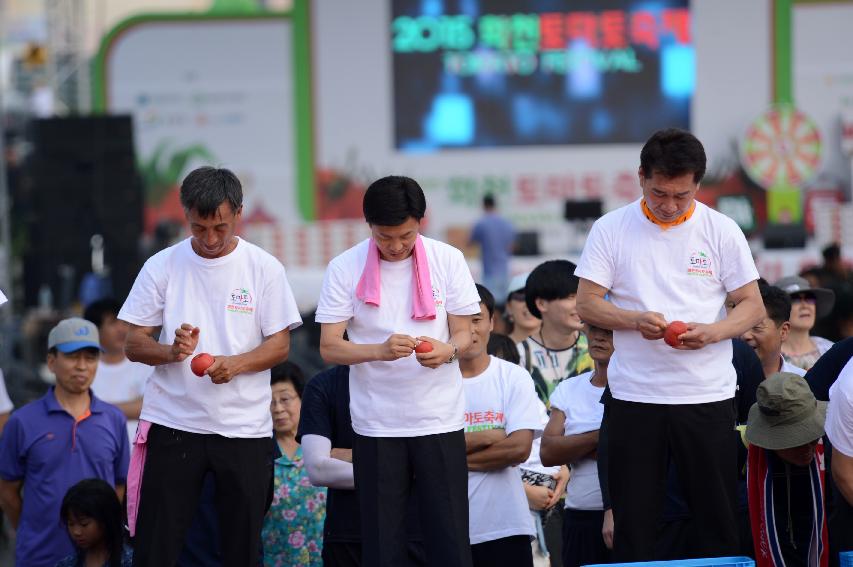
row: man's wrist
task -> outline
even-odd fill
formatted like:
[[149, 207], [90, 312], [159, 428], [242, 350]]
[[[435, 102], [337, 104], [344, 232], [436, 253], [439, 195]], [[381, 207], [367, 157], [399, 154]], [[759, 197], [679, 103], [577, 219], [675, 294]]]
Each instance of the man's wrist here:
[[459, 350], [456, 344], [452, 341], [451, 340], [448, 344], [453, 348], [452, 352], [448, 359], [444, 362], [447, 364], [450, 364], [457, 360]]

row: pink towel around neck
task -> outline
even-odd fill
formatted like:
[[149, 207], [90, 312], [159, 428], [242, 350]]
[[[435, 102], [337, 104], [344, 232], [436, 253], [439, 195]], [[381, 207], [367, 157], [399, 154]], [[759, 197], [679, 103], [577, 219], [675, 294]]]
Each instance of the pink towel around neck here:
[[[432, 320], [436, 317], [435, 303], [433, 297], [428, 261], [425, 249], [420, 235], [418, 235], [413, 251], [412, 304], [413, 308], [412, 319], [417, 321]], [[378, 307], [380, 303], [381, 288], [380, 273], [380, 257], [379, 250], [373, 239], [370, 239], [368, 253], [364, 268], [356, 288], [356, 297], [364, 302]]]

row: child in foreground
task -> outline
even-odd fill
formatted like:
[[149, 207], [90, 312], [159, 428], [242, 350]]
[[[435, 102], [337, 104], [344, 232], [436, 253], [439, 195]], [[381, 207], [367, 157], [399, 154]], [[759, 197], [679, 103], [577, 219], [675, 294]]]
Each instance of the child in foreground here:
[[80, 481], [69, 489], [63, 500], [60, 511], [61, 520], [66, 526], [76, 552], [57, 563], [57, 567], [132, 567], [132, 550], [124, 544], [124, 530], [121, 505], [113, 488], [103, 480], [92, 478]]

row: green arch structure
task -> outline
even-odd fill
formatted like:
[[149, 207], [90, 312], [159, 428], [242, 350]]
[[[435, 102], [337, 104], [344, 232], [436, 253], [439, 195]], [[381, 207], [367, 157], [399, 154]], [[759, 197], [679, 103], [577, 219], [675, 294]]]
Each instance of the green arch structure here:
[[310, 39], [310, 21], [309, 0], [294, 0], [290, 12], [270, 12], [250, 9], [247, 1], [239, 2], [219, 0], [210, 12], [186, 13], [157, 13], [134, 16], [119, 23], [104, 36], [93, 62], [92, 73], [92, 113], [103, 113], [107, 112], [106, 66], [110, 51], [119, 37], [137, 25], [153, 22], [283, 19], [291, 21], [293, 29], [293, 77], [295, 138], [294, 142], [295, 156], [297, 206], [304, 221], [312, 221], [316, 219], [314, 144]]

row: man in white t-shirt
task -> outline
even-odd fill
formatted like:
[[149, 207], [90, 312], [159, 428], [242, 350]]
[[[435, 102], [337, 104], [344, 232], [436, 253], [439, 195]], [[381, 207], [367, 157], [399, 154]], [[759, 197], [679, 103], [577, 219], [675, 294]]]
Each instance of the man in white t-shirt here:
[[613, 351], [612, 331], [586, 324], [585, 333], [589, 341], [589, 352], [595, 363], [594, 370], [563, 381], [557, 386], [550, 398], [550, 420], [543, 434], [540, 454], [543, 464], [552, 465], [570, 464], [570, 480], [567, 486], [563, 524], [562, 567], [575, 567], [588, 564], [609, 563], [612, 542], [604, 539], [603, 529], [606, 515], [612, 515], [612, 509], [605, 512], [599, 481], [597, 460], [598, 456], [599, 432], [604, 413], [601, 398], [607, 385], [607, 370]]
[[326, 271], [315, 319], [321, 326], [321, 355], [330, 364], [350, 365], [350, 408], [355, 437], [353, 451], [355, 483], [361, 505], [363, 564], [378, 567], [404, 565], [406, 554], [405, 511], [415, 475], [425, 547], [429, 565], [445, 567], [470, 566], [471, 560], [468, 533], [467, 478], [464, 432], [464, 395], [457, 357], [471, 342], [471, 316], [479, 312], [479, 299], [471, 273], [461, 252], [448, 245], [419, 235], [427, 204], [419, 184], [408, 177], [392, 176], [374, 181], [366, 192], [362, 208], [372, 236], [332, 260]]
[[474, 567], [533, 567], [533, 559], [530, 538], [535, 532], [518, 466], [529, 456], [534, 436], [542, 435], [538, 398], [530, 375], [520, 366], [489, 355], [487, 349], [495, 305], [494, 297], [488, 289], [478, 284], [481, 312], [472, 319], [472, 346], [459, 356], [465, 394], [465, 433], [468, 467], [469, 533]]
[[89, 305], [84, 312], [84, 318], [97, 326], [103, 351], [91, 388], [100, 399], [118, 407], [127, 419], [127, 430], [132, 443], [142, 407], [143, 394], [146, 382], [153, 371], [152, 366], [128, 360], [124, 351], [128, 327], [127, 323], [116, 318], [122, 306], [116, 300], [108, 298], [96, 301]]
[[786, 372], [804, 376], [806, 371], [787, 362], [782, 355], [782, 345], [787, 338], [790, 327], [791, 299], [785, 291], [778, 287], [760, 283], [759, 288], [765, 311], [761, 320], [754, 326], [745, 332], [741, 338], [753, 348], [761, 361], [765, 378], [779, 372]]
[[[134, 567], [174, 565], [196, 510], [204, 475], [211, 470], [216, 480], [216, 497], [222, 537], [223, 566], [242, 566], [257, 564], [261, 528], [271, 488], [273, 456], [269, 369], [287, 358], [291, 330], [302, 323], [282, 264], [269, 254], [235, 235], [242, 210], [242, 190], [239, 180], [229, 170], [203, 167], [188, 174], [180, 189], [192, 236], [152, 256], [143, 267], [118, 317], [130, 324], [125, 350], [129, 359], [156, 367], [146, 385], [133, 459], [145, 454], [138, 494], [134, 494], [134, 463], [129, 474], [128, 512], [131, 531], [135, 528]], [[192, 355], [207, 352], [215, 359], [200, 378], [190, 369]]]
[[[615, 525], [614, 560], [620, 562], [652, 560], [662, 508], [668, 453], [677, 466], [692, 519], [692, 550], [700, 557], [737, 555], [738, 545], [736, 508], [737, 474], [736, 446], [732, 441], [736, 376], [732, 362], [731, 340], [758, 323], [764, 311], [757, 285], [758, 274], [743, 232], [732, 220], [694, 199], [707, 164], [703, 146], [693, 135], [682, 130], [670, 129], [656, 132], [642, 148], [638, 175], [643, 198], [603, 216], [593, 225], [575, 273], [580, 278], [577, 305], [582, 320], [614, 331], [615, 350], [607, 374], [613, 398], [609, 411], [610, 488]], [[675, 337], [675, 348], [662, 341], [669, 322], [685, 321], [688, 330]], [[727, 316], [723, 307], [727, 299], [735, 306]]]

